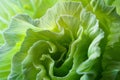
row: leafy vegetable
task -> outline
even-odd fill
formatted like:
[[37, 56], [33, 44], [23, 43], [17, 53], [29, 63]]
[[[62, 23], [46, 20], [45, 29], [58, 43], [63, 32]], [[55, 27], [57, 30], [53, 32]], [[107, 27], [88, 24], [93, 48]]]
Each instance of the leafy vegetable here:
[[[0, 24], [0, 29], [1, 33], [0, 40], [1, 47], [0, 48], [0, 80], [58, 80], [109, 80], [107, 79], [114, 80], [120, 80], [120, 57], [119, 59], [120, 53], [120, 21], [118, 0], [113, 0], [115, 1], [109, 0], [106, 1], [102, 0], [62, 0], [64, 1], [56, 0], [7, 0], [11, 3], [6, 3], [6, 1], [1, 0], [0, 3], [4, 2], [5, 5], [2, 5], [3, 12], [0, 12], [0, 20], [2, 21]], [[15, 8], [8, 7], [10, 5], [14, 5]], [[11, 15], [8, 17], [4, 16], [9, 13]], [[14, 8], [16, 12], [13, 13]], [[7, 20], [7, 23], [3, 22]], [[10, 18], [15, 15], [12, 19]], [[7, 7], [9, 8], [7, 12]]]

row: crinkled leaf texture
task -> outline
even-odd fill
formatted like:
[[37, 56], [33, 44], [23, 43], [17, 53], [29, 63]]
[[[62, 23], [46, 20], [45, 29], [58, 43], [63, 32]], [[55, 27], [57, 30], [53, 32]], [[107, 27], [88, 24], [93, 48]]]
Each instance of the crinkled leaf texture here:
[[[26, 4], [27, 0], [24, 1], [20, 0], [17, 2], [13, 0], [17, 5], [20, 1], [21, 8], [31, 16], [35, 18], [40, 17], [39, 19], [33, 19], [28, 16], [29, 15], [21, 14], [14, 16], [12, 19], [8, 29], [5, 30], [3, 34], [4, 35], [5, 43], [0, 49], [0, 79], [3, 80], [9, 79], [7, 80], [120, 80], [120, 57], [119, 59], [120, 51], [120, 17], [116, 11], [114, 7], [105, 5], [104, 0], [72, 0], [60, 1], [55, 4], [52, 8], [48, 9], [48, 8], [57, 1], [55, 0], [49, 5], [44, 10], [43, 4], [37, 4], [37, 0], [34, 1]], [[45, 12], [38, 14], [41, 11], [37, 10], [41, 6]], [[110, 0], [107, 0], [106, 3], [114, 3]], [[43, 1], [44, 5], [49, 3], [46, 3]], [[45, 13], [46, 9], [48, 11]], [[49, 0], [44, 0], [47, 1]]]
[[[16, 15], [14, 14], [18, 13], [22, 11], [14, 4], [9, 0], [8, 1], [4, 0], [0, 0], [0, 10], [1, 8], [0, 13], [0, 46], [4, 44], [3, 33], [4, 31], [7, 27], [9, 23], [9, 21], [13, 15]], [[11, 6], [12, 6], [12, 7], [11, 8]]]
[[[102, 42], [104, 43], [101, 43], [102, 48], [103, 46], [102, 44], [106, 44], [105, 49], [102, 50], [103, 54], [102, 57], [102, 78], [99, 80], [109, 80], [107, 79], [114, 80], [119, 80], [120, 78], [120, 58], [117, 56], [120, 56], [120, 17], [118, 13], [119, 12], [116, 12], [115, 8], [110, 6], [106, 6], [104, 2], [104, 1], [97, 0], [99, 1], [97, 1], [93, 0], [92, 6], [96, 15], [98, 18], [101, 24], [103, 29], [106, 34], [105, 37], [107, 38], [103, 40], [106, 40]], [[100, 16], [100, 12], [101, 13], [105, 13], [103, 14], [101, 14], [103, 16]], [[109, 0], [107, 1], [109, 2], [111, 1], [112, 4], [112, 1], [112, 0]], [[98, 4], [93, 4], [96, 2]], [[114, 0], [113, 0], [113, 1], [114, 3]], [[120, 3], [119, 1], [118, 3]], [[115, 0], [116, 1], [118, 0]]]
[[[11, 60], [14, 54], [18, 51], [20, 47], [22, 42], [24, 39], [26, 31], [28, 28], [37, 28], [33, 26], [35, 26], [36, 23], [37, 25], [37, 21], [34, 21], [27, 16], [25, 15], [19, 15], [17, 16], [16, 16], [12, 19], [10, 27], [6, 30], [5, 29], [4, 35], [5, 41], [6, 43], [2, 46], [0, 48], [0, 63], [3, 65], [0, 65], [0, 72], [1, 70], [0, 74], [1, 73], [0, 77], [6, 78], [10, 72]], [[32, 22], [34, 23], [31, 23]]]
[[49, 8], [57, 2], [57, 0], [52, 1], [54, 0], [6, 0], [8, 1], [4, 0], [0, 0], [0, 10], [1, 8], [0, 13], [0, 46], [4, 44], [5, 41], [4, 40], [3, 33], [5, 29], [9, 26], [11, 18], [17, 14], [24, 13], [22, 14], [26, 14], [32, 17], [33, 18], [39, 18], [44, 15], [48, 8]]
[[[54, 4], [55, 4], [56, 0], [52, 1], [48, 0], [0, 0], [0, 10], [1, 8], [0, 13], [0, 80], [3, 79], [1, 80], [6, 80], [8, 75], [9, 75], [11, 66], [11, 60], [14, 54], [18, 51], [19, 51], [19, 49], [21, 45], [22, 41], [23, 41], [26, 34], [27, 29], [30, 28], [35, 28], [36, 23], [37, 25], [37, 20], [33, 20], [28, 16], [29, 14], [32, 18], [41, 17], [46, 11], [46, 10]], [[23, 15], [18, 16], [18, 15], [12, 18], [12, 16], [16, 15], [17, 14], [21, 14], [19, 13], [23, 13], [28, 15]], [[44, 5], [47, 5], [45, 8]], [[37, 6], [36, 4], [37, 2]], [[27, 9], [26, 7], [27, 5]], [[38, 9], [39, 8], [41, 9]], [[41, 11], [43, 12], [40, 12]], [[38, 13], [40, 14], [37, 14]]]
[[[100, 69], [99, 65], [100, 61], [100, 57], [101, 53], [100, 49], [99, 44], [101, 40], [104, 36], [104, 32], [100, 29], [99, 24], [99, 22], [93, 14], [85, 9], [80, 2], [60, 2], [62, 3], [57, 3], [55, 6], [48, 10], [46, 14], [42, 17], [40, 18], [39, 22], [36, 26], [35, 28], [28, 29], [24, 40], [19, 51], [17, 52], [13, 58], [12, 63], [12, 69], [10, 74], [8, 78], [10, 80], [35, 80], [33, 79], [40, 80], [69, 80], [79, 80], [79, 79], [83, 80], [87, 78], [90, 80], [94, 80], [98, 75], [98, 73]], [[18, 15], [17, 17], [19, 23], [19, 17], [24, 19], [25, 15]], [[23, 27], [27, 27], [24, 25], [23, 23]], [[20, 24], [22, 24], [21, 21]]]

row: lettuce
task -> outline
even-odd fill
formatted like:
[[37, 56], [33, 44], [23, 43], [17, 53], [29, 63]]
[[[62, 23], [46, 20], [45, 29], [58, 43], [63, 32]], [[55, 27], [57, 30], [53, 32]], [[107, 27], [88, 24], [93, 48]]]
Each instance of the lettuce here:
[[[6, 1], [1, 0], [0, 3], [4, 2], [5, 5], [1, 5], [3, 10], [0, 13], [0, 20], [2, 21], [0, 24], [0, 29], [1, 33], [0, 40], [1, 47], [0, 48], [0, 80], [58, 80], [109, 80], [107, 79], [114, 80], [120, 80], [120, 57], [119, 59], [120, 53], [120, 21], [118, 0], [113, 1], [109, 0], [106, 1], [102, 0], [61, 0], [63, 1], [57, 0], [17, 0], [7, 0], [10, 2], [6, 4]], [[14, 4], [15, 8], [7, 7]], [[6, 16], [6, 11], [8, 12], [9, 16]], [[13, 11], [17, 11], [14, 14]], [[7, 20], [7, 23], [3, 22]]]

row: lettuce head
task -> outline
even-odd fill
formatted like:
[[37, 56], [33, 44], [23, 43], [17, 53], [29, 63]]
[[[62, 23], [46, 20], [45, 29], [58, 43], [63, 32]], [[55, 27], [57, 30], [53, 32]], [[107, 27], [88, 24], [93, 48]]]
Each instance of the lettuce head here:
[[0, 3], [1, 8], [0, 13], [0, 71], [0, 80], [120, 80], [120, 22], [120, 12], [119, 5], [120, 1], [118, 0], [78, 0], [1, 0]]

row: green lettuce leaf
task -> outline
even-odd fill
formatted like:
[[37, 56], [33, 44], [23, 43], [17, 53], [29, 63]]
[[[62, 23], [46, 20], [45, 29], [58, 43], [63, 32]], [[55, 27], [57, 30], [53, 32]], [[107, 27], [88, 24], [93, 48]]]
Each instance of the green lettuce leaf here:
[[49, 8], [57, 2], [57, 0], [52, 1], [50, 0], [6, 0], [8, 1], [4, 0], [1, 0], [0, 3], [0, 9], [1, 7], [0, 14], [0, 40], [1, 38], [0, 42], [0, 46], [5, 43], [5, 41], [3, 35], [4, 30], [9, 26], [11, 18], [17, 14], [22, 14], [20, 13], [26, 14], [32, 17], [33, 18], [39, 18], [44, 15], [48, 8]]
[[[25, 33], [28, 28], [38, 28], [33, 26], [35, 26], [36, 23], [37, 25], [37, 21], [34, 21], [31, 19], [26, 15], [25, 16], [23, 15], [18, 15], [20, 16], [15, 16], [12, 20], [10, 25], [8, 29], [4, 31], [6, 32], [2, 33], [4, 34], [5, 42], [5, 44], [4, 45], [0, 47], [0, 59], [1, 57], [0, 62], [1, 64], [5, 64], [4, 65], [0, 65], [0, 71], [1, 71], [0, 73], [2, 74], [1, 77], [3, 77], [3, 78], [8, 76], [9, 72], [10, 72], [11, 60], [13, 56], [19, 49], [21, 45], [22, 41], [23, 41], [26, 34]], [[4, 70], [5, 66], [7, 70]], [[7, 62], [6, 63], [6, 64], [3, 63]], [[24, 27], [23, 25], [24, 23]]]
[[[40, 30], [36, 27], [35, 27], [38, 23], [37, 18], [36, 20], [32, 20], [29, 16], [25, 15], [19, 15], [21, 13], [27, 14], [31, 16], [33, 18], [37, 17], [41, 17], [46, 11], [47, 9], [53, 5], [56, 1], [50, 2], [52, 1], [46, 0], [40, 0], [42, 1], [35, 0], [31, 2], [27, 0], [28, 2], [27, 4], [26, 0], [22, 1], [18, 0], [1, 0], [0, 3], [1, 10], [0, 11], [0, 47], [1, 45], [0, 50], [0, 64], [1, 62], [0, 69], [0, 79], [5, 80], [6, 80], [8, 75], [10, 72], [11, 65], [11, 61], [13, 56], [19, 49], [23, 40], [26, 35], [26, 30], [29, 28], [37, 28], [35, 29]], [[23, 7], [27, 5], [29, 7], [33, 8], [36, 10], [31, 10], [27, 8]], [[47, 5], [45, 10], [44, 5]], [[37, 9], [37, 8], [41, 8], [42, 9]], [[35, 4], [37, 3], [38, 5]], [[17, 13], [18, 15], [16, 15]], [[11, 19], [12, 17], [12, 21]], [[46, 3], [48, 4], [45, 4]], [[16, 17], [13, 17], [14, 16]]]
[[39, 18], [44, 15], [48, 8], [49, 8], [55, 4], [58, 0], [12, 0], [14, 4], [15, 2], [16, 6], [17, 4], [18, 6], [22, 11], [23, 9], [23, 12], [34, 18]]
[[[17, 80], [15, 79], [22, 80], [24, 79], [29, 80], [34, 80], [32, 79], [40, 80], [44, 79], [47, 80], [51, 80], [49, 79], [56, 80], [76, 80], [81, 79], [81, 80], [88, 77], [90, 79], [88, 80], [92, 80], [96, 78], [99, 71], [100, 70], [98, 66], [100, 62], [99, 57], [100, 59], [100, 53], [101, 55], [99, 44], [104, 35], [103, 31], [99, 28], [99, 22], [96, 18], [91, 12], [87, 12], [83, 7], [81, 3], [77, 2], [60, 2], [62, 3], [57, 3], [55, 6], [48, 10], [46, 14], [42, 17], [41, 17], [39, 21], [40, 23], [36, 26], [42, 30], [29, 29], [27, 30], [27, 34], [21, 46], [20, 51], [17, 52], [13, 58], [12, 63], [12, 68], [11, 73], [8, 78], [10, 80]], [[92, 77], [88, 75], [93, 75], [93, 77]]]
[[1, 0], [0, 3], [1, 10], [0, 11], [0, 51], [0, 80], [109, 80], [107, 79], [114, 80], [120, 80], [120, 57], [119, 59], [120, 53], [120, 23], [119, 0], [61, 0], [7, 0], [9, 1]]
[[116, 12], [120, 15], [120, 4], [119, 6], [120, 2], [119, 0], [105, 0], [105, 3], [110, 6], [112, 6], [116, 8]]
[[[0, 46], [4, 44], [4, 41], [3, 32], [7, 27], [9, 25], [9, 21], [10, 21], [12, 16], [13, 16], [17, 13], [21, 12], [21, 10], [18, 10], [20, 9], [9, 0], [7, 1], [5, 0], [1, 0], [0, 3], [0, 9], [1, 7], [0, 14]], [[12, 7], [11, 8], [11, 6], [12, 6]]]
[[[100, 5], [99, 3], [93, 6], [94, 8], [96, 7], [96, 9], [94, 11], [98, 12], [95, 14], [99, 14], [104, 11], [104, 12], [103, 16], [99, 17], [100, 18], [105, 19], [100, 21], [103, 26], [106, 27], [107, 27], [105, 31], [107, 32], [106, 35], [107, 42], [102, 56], [103, 57], [102, 60], [103, 71], [102, 72], [102, 76], [101, 80], [109, 80], [107, 79], [115, 80], [119, 80], [120, 78], [120, 73], [119, 75], [120, 69], [120, 58], [118, 57], [120, 54], [120, 30], [119, 32], [120, 26], [120, 17], [117, 13], [114, 7], [107, 6], [103, 3]], [[97, 7], [95, 6], [99, 6], [100, 7]], [[116, 1], [118, 0], [114, 0]]]

